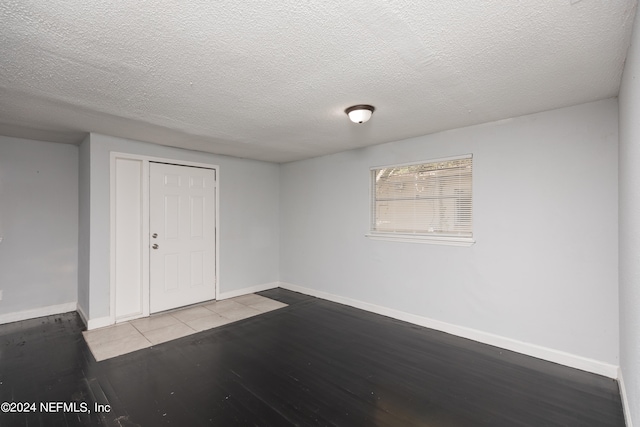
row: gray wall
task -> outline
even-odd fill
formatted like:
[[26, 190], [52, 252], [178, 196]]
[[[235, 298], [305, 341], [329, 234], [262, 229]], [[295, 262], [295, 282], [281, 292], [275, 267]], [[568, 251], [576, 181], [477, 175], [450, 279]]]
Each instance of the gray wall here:
[[67, 145], [5, 137], [0, 136], [0, 235], [5, 238], [0, 244], [0, 288], [3, 292], [3, 299], [0, 303], [0, 315], [75, 302], [77, 298], [78, 232], [78, 146]]
[[619, 119], [620, 142], [619, 165], [619, 190], [620, 194], [619, 239], [620, 262], [619, 266], [620, 282], [620, 363], [624, 383], [627, 394], [628, 410], [634, 425], [640, 425], [640, 214], [640, 167], [638, 163], [640, 155], [640, 24], [636, 14], [631, 45], [628, 52], [619, 95]]
[[[281, 171], [281, 281], [409, 313], [617, 365], [618, 361], [617, 222], [617, 100], [609, 100], [420, 137], [283, 165]], [[369, 167], [459, 155], [473, 153], [474, 235], [477, 243], [470, 248], [371, 240], [364, 236], [369, 228]]]
[[84, 140], [79, 147], [79, 181], [78, 185], [79, 195], [79, 216], [78, 233], [79, 237], [78, 244], [78, 306], [84, 316], [90, 317], [89, 293], [90, 273], [90, 165], [90, 136], [88, 135]]
[[[111, 151], [188, 161], [213, 163], [219, 165], [220, 235], [220, 255], [219, 277], [221, 293], [279, 281], [279, 165], [275, 164], [184, 150], [91, 133], [89, 142], [90, 162], [90, 273], [90, 287], [89, 294], [90, 318], [95, 319], [108, 316], [110, 296], [109, 286], [110, 248], [109, 240], [110, 156]], [[86, 229], [80, 240], [86, 241]]]

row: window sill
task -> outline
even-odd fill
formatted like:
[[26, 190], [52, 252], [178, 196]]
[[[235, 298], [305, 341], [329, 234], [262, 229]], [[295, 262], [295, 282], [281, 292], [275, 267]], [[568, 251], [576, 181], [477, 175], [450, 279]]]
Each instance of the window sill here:
[[468, 247], [474, 244], [475, 240], [471, 237], [439, 236], [412, 234], [379, 233], [378, 233], [369, 233], [364, 236], [374, 240], [382, 240], [400, 242], [418, 243], [455, 246], [461, 246]]

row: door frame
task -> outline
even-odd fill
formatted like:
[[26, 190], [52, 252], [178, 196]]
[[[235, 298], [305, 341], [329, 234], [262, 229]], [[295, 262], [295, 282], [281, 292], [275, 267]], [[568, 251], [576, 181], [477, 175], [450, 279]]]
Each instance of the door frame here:
[[[150, 316], [150, 265], [149, 206], [150, 188], [149, 175], [151, 162], [173, 164], [173, 165], [211, 169], [215, 171], [215, 257], [214, 261], [215, 275], [215, 299], [220, 293], [220, 287], [219, 238], [220, 234], [219, 221], [219, 166], [211, 163], [189, 161], [111, 151], [110, 156], [110, 274], [109, 280], [110, 284], [110, 297], [109, 312], [110, 324], [112, 324]], [[140, 218], [141, 230], [139, 238], [141, 251], [139, 255], [140, 269], [140, 275], [138, 279], [141, 285], [141, 306], [138, 312], [127, 314], [116, 318], [116, 261], [117, 257], [116, 232], [116, 200], [117, 194], [116, 167], [118, 159], [125, 160], [131, 160], [139, 162], [140, 174], [140, 188], [138, 188], [140, 196]]]

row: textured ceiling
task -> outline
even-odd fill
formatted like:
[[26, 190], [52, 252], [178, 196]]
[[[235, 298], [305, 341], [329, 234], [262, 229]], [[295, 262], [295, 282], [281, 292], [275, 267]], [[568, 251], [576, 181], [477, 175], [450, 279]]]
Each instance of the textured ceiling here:
[[[284, 162], [616, 96], [631, 32], [635, 0], [441, 1], [407, 0], [302, 1], [298, 0], [263, 1], [153, 0], [125, 1], [67, 0], [0, 0], [0, 134], [77, 144], [88, 131], [210, 152], [277, 162]], [[348, 121], [344, 108], [365, 102], [377, 108], [370, 122], [358, 126]]]

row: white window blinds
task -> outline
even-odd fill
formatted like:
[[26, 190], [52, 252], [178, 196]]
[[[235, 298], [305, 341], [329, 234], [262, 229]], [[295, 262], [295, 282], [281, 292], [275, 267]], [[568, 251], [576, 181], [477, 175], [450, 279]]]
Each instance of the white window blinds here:
[[373, 190], [372, 201], [372, 232], [472, 237], [472, 156], [459, 158], [438, 160], [427, 163], [392, 166], [372, 169]]

